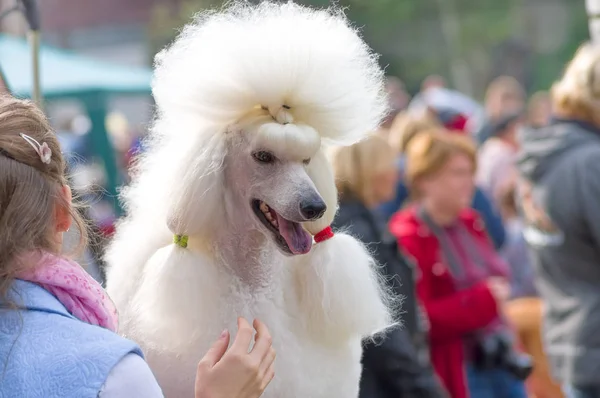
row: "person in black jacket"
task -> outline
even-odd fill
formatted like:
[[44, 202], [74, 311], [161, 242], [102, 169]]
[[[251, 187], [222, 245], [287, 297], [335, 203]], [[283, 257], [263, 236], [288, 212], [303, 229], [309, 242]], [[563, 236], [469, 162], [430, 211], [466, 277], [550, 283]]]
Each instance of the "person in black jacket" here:
[[399, 252], [396, 240], [388, 231], [384, 221], [371, 209], [393, 196], [397, 177], [393, 153], [386, 141], [375, 135], [353, 146], [336, 149], [333, 155], [333, 161], [340, 201], [340, 207], [333, 224], [334, 229], [347, 231], [367, 245], [381, 268], [381, 272], [392, 288], [402, 299], [402, 311], [397, 316], [402, 324], [390, 330], [382, 341], [365, 343], [362, 362], [363, 366], [360, 388], [360, 398], [437, 398], [446, 396], [432, 369], [429, 359], [423, 320], [415, 296], [413, 266]]

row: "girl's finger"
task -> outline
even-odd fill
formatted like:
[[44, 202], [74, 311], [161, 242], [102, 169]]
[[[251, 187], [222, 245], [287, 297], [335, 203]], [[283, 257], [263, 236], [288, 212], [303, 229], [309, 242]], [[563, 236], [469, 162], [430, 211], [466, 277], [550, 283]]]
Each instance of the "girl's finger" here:
[[254, 332], [254, 330], [247, 320], [241, 317], [238, 320], [238, 329], [237, 334], [233, 343], [230, 350], [232, 353], [243, 354], [247, 354], [251, 343]]
[[229, 331], [224, 330], [217, 341], [215, 341], [211, 347], [202, 359], [199, 364], [199, 368], [206, 368], [210, 369], [222, 358], [226, 351], [228, 347], [230, 339]]
[[273, 379], [275, 374], [274, 366], [273, 362], [270, 367], [267, 370], [262, 380], [261, 386], [260, 386], [262, 391], [264, 391], [269, 384]]
[[260, 321], [261, 320], [255, 319], [253, 325], [256, 330], [255, 340], [255, 344], [252, 350], [251, 354], [260, 364], [269, 352], [272, 345], [272, 338], [268, 329], [265, 324]]
[[260, 365], [259, 369], [259, 373], [260, 375], [264, 375], [267, 373], [268, 369], [272, 368], [274, 366], [274, 362], [276, 358], [276, 351], [275, 349], [271, 347], [268, 351]]

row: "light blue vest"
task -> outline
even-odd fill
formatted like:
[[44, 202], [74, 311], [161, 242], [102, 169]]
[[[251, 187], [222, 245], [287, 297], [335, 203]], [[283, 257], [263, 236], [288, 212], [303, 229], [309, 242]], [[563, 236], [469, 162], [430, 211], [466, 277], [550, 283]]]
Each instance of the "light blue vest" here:
[[136, 344], [100, 327], [91, 325], [74, 318], [54, 296], [39, 286], [28, 282], [16, 280], [8, 297], [26, 310], [10, 310], [0, 309], [0, 398], [96, 398], [112, 368], [127, 354], [134, 353], [142, 356], [141, 350]]

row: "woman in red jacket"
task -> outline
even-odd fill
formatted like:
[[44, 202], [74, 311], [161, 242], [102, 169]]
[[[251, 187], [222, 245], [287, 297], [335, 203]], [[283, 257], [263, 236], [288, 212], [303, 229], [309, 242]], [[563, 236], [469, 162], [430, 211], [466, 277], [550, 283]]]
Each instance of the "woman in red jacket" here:
[[526, 397], [524, 386], [518, 378], [525, 378], [530, 370], [525, 359], [514, 351], [511, 334], [499, 310], [511, 294], [507, 278], [508, 269], [496, 253], [476, 212], [469, 207], [474, 190], [474, 174], [476, 166], [476, 148], [469, 138], [440, 131], [420, 133], [409, 145], [407, 168], [405, 177], [415, 200], [413, 205], [395, 214], [390, 221], [390, 230], [398, 239], [406, 254], [413, 258], [419, 269], [417, 292], [430, 322], [431, 356], [435, 369], [453, 398], [515, 398]]

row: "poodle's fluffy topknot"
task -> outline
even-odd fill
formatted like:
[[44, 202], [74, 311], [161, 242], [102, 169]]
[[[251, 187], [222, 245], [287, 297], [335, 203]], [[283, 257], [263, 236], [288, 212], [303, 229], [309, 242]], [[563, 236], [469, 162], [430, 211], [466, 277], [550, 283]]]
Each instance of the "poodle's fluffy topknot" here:
[[[244, 1], [235, 1], [219, 12], [208, 12], [198, 15], [193, 23], [186, 27], [175, 42], [157, 56], [153, 91], [161, 116], [167, 118], [184, 118], [192, 123], [196, 120], [214, 125], [216, 132], [233, 123], [257, 106], [264, 106], [272, 110], [285, 105], [290, 107], [294, 120], [311, 126], [317, 130], [325, 142], [337, 144], [352, 144], [378, 125], [387, 108], [383, 92], [383, 74], [374, 55], [339, 9], [315, 10], [289, 2], [283, 5], [268, 1], [257, 6]], [[162, 134], [181, 134], [181, 131], [166, 131]]]

